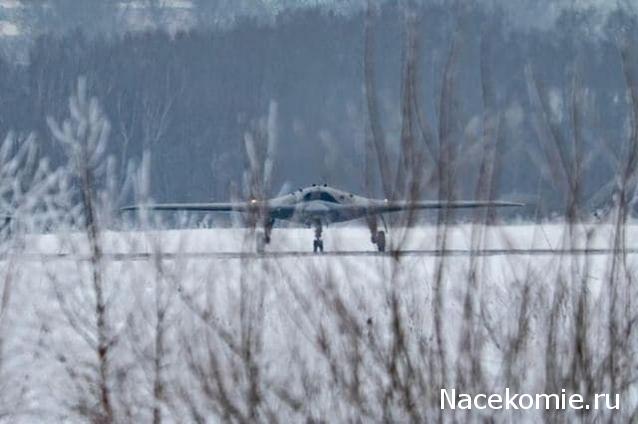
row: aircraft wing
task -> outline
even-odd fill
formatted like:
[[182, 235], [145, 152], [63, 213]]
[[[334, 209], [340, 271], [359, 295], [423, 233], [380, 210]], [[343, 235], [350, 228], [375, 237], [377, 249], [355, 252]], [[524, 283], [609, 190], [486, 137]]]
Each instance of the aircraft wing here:
[[231, 212], [235, 211], [240, 212], [245, 212], [251, 210], [258, 210], [260, 205], [258, 203], [240, 202], [229, 202], [225, 203], [177, 203], [155, 204], [143, 204], [126, 206], [120, 209], [122, 211], [149, 210], [166, 211], [201, 211], [224, 212]]
[[502, 201], [376, 201], [365, 206], [366, 211], [371, 214], [380, 213], [397, 212], [407, 210], [440, 209], [464, 209], [494, 207], [520, 207], [525, 205], [523, 203]]
[[262, 211], [273, 212], [291, 212], [295, 206], [283, 205], [275, 206], [267, 202], [255, 201], [250, 202], [226, 202], [204, 203], [177, 203], [155, 204], [143, 204], [126, 206], [119, 210], [123, 211], [148, 210], [163, 211], [190, 211], [213, 212], [258, 212]]

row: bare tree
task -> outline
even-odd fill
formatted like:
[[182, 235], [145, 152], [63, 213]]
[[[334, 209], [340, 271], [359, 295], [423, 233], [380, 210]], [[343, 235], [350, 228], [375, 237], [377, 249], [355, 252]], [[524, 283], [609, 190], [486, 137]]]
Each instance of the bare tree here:
[[[59, 125], [52, 117], [48, 119], [49, 126], [55, 138], [65, 150], [69, 158], [68, 173], [67, 177], [77, 181], [79, 187], [78, 198], [81, 209], [79, 221], [87, 242], [89, 251], [89, 264], [88, 275], [84, 276], [79, 262], [80, 284], [88, 289], [88, 298], [93, 306], [92, 315], [82, 316], [87, 310], [75, 308], [67, 288], [58, 287], [56, 293], [62, 311], [78, 336], [82, 337], [95, 356], [95, 362], [89, 369], [96, 373], [86, 382], [77, 375], [78, 370], [69, 369], [70, 377], [80, 386], [89, 383], [83, 396], [94, 394], [97, 402], [94, 407], [91, 400], [80, 401], [76, 407], [79, 413], [94, 422], [106, 423], [115, 422], [115, 410], [111, 379], [113, 371], [113, 348], [117, 341], [117, 335], [111, 321], [111, 304], [109, 303], [106, 276], [106, 266], [104, 261], [101, 223], [109, 205], [102, 204], [98, 187], [107, 172], [104, 158], [110, 133], [110, 124], [102, 112], [96, 99], [88, 96], [85, 78], [80, 78], [75, 92], [70, 99], [69, 106], [70, 118]], [[84, 286], [84, 278], [88, 279], [88, 285]]]

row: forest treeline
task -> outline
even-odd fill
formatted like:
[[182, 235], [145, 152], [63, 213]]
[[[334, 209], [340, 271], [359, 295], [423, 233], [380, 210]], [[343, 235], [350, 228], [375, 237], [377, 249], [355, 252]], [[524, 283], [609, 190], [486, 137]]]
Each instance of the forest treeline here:
[[[26, 64], [4, 58], [0, 63], [0, 134], [35, 132], [42, 154], [55, 160], [60, 156], [46, 123], [46, 117], [60, 118], [66, 112], [69, 95], [79, 76], [86, 76], [91, 92], [100, 98], [112, 128], [109, 150], [123, 168], [129, 160], [140, 162], [144, 150], [151, 152], [151, 196], [158, 201], [225, 200], [240, 182], [245, 163], [244, 137], [247, 132], [259, 132], [272, 101], [277, 104], [277, 151], [272, 185], [273, 195], [308, 183], [326, 182], [352, 190], [362, 190], [365, 184], [362, 170], [369, 131], [364, 82], [364, 11], [343, 16], [313, 8], [280, 13], [275, 22], [262, 22], [249, 16], [238, 20], [232, 27], [200, 27], [172, 34], [162, 30], [105, 35], [80, 29], [42, 34], [31, 43]], [[541, 82], [551, 117], [569, 150], [570, 131], [569, 92], [576, 75], [586, 89], [583, 112], [586, 151], [585, 190], [593, 209], [607, 198], [614, 165], [605, 151], [616, 149], [627, 130], [627, 99], [619, 48], [620, 39], [580, 37], [577, 31], [522, 33], [510, 30], [498, 14], [487, 16], [478, 9], [454, 10], [444, 5], [417, 8], [418, 82], [417, 90], [423, 126], [436, 127], [443, 74], [451, 49], [455, 49], [453, 68], [454, 86], [450, 93], [455, 107], [450, 139], [465, 152], [459, 166], [459, 196], [471, 196], [474, 171], [471, 146], [482, 136], [483, 115], [490, 112], [498, 122], [500, 177], [499, 196], [524, 199], [542, 194], [548, 209], [562, 209], [562, 200], [552, 188], [551, 175], [539, 168], [544, 152], [533, 103], [529, 99], [529, 74]], [[389, 4], [373, 12], [373, 68], [380, 105], [380, 115], [389, 145], [388, 154], [394, 164], [401, 125], [402, 76], [405, 53], [405, 13]], [[485, 72], [494, 89], [487, 111], [482, 100], [480, 72]], [[625, 40], [632, 40], [632, 25], [625, 33]], [[372, 189], [381, 192], [378, 179]], [[437, 196], [426, 191], [422, 197]]]

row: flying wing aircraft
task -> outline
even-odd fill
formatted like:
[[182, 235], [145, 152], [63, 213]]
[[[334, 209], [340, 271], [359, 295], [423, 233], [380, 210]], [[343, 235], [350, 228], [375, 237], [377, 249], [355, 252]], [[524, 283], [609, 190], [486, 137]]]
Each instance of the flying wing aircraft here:
[[[394, 212], [409, 210], [460, 208], [505, 207], [524, 206], [520, 203], [499, 201], [392, 201], [367, 198], [331, 187], [326, 184], [320, 185], [315, 184], [288, 194], [263, 201], [255, 199], [245, 202], [219, 203], [186, 203], [135, 205], [122, 208], [123, 211], [144, 209], [166, 211], [194, 211], [260, 213], [265, 216], [264, 234], [258, 241], [258, 251], [262, 251], [265, 244], [269, 243], [272, 228], [276, 220], [287, 220], [315, 228], [315, 239], [313, 243], [313, 251], [323, 252], [322, 227], [327, 224], [347, 221]], [[385, 251], [386, 245], [385, 232], [380, 230], [372, 236], [372, 241], [381, 252]]]

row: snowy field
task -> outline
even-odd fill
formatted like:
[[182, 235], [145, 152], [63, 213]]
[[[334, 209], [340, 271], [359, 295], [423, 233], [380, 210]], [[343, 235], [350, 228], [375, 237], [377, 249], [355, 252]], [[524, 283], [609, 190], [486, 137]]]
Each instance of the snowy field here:
[[[4, 247], [9, 254], [0, 264], [3, 292], [1, 327], [1, 417], [8, 422], [78, 421], [98, 420], [103, 394], [108, 393], [111, 412], [120, 422], [147, 422], [157, 415], [169, 422], [358, 422], [424, 422], [442, 417], [446, 422], [493, 418], [498, 422], [535, 422], [548, 417], [541, 411], [457, 412], [439, 410], [440, 388], [455, 388], [469, 392], [502, 392], [506, 386], [528, 393], [559, 393], [562, 388], [585, 395], [618, 390], [622, 395], [622, 412], [590, 411], [584, 421], [632, 413], [636, 409], [634, 307], [633, 301], [636, 257], [628, 254], [625, 264], [618, 254], [577, 255], [411, 256], [397, 260], [391, 256], [292, 256], [258, 259], [191, 256], [187, 253], [251, 251], [255, 244], [249, 229], [208, 229], [143, 232], [105, 232], [100, 239], [105, 258], [92, 262], [82, 234], [14, 236]], [[562, 224], [479, 227], [460, 225], [437, 231], [435, 227], [390, 231], [391, 246], [403, 249], [435, 249], [444, 241], [447, 249], [560, 249], [613, 247], [613, 226], [575, 227], [572, 238]], [[327, 251], [374, 251], [366, 228], [330, 227], [323, 233]], [[275, 229], [269, 251], [311, 251], [312, 229]], [[112, 253], [151, 253], [142, 260], [110, 260]], [[638, 226], [627, 227], [627, 247], [638, 235]], [[576, 412], [553, 412], [559, 421], [574, 419]], [[104, 323], [96, 318], [100, 295], [105, 306]], [[617, 368], [606, 369], [611, 357]], [[58, 259], [51, 254], [71, 254]]]
[[[579, 249], [613, 249], [615, 230], [613, 225], [575, 225], [571, 236], [567, 231], [567, 227], [560, 223], [487, 226], [481, 229], [471, 224], [455, 225], [446, 229], [446, 249], [509, 249], [524, 250], [528, 249], [555, 250], [568, 248]], [[184, 230], [103, 232], [104, 253], [151, 253], [157, 251], [170, 254], [181, 253], [246, 252], [254, 250], [255, 244], [248, 229], [221, 228], [217, 229], [194, 229]], [[22, 241], [20, 252], [26, 255], [88, 253], [84, 235], [66, 235], [46, 234], [42, 235], [27, 235]], [[367, 227], [353, 227], [337, 225], [324, 229], [323, 236], [326, 251], [376, 251], [376, 246], [370, 242], [370, 234]], [[424, 226], [408, 230], [401, 228], [388, 230], [388, 246], [393, 249], [412, 250], [428, 250], [437, 248], [437, 234], [442, 235], [441, 230], [434, 226]], [[272, 242], [266, 249], [270, 252], [305, 252], [312, 251], [313, 230], [301, 228], [274, 228]], [[638, 225], [629, 225], [627, 231], [628, 248], [638, 247]], [[636, 240], [636, 246], [631, 245], [631, 240]], [[480, 240], [480, 245], [473, 244]]]

